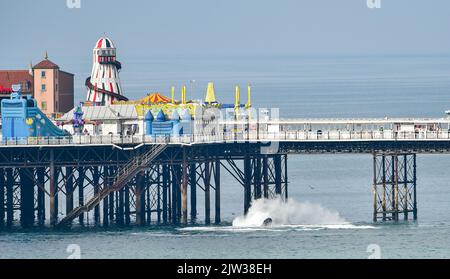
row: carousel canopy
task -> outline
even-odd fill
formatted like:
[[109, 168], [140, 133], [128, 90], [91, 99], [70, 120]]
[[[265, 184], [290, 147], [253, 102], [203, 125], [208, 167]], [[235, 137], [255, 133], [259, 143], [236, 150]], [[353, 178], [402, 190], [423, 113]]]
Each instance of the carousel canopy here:
[[171, 99], [158, 93], [154, 93], [147, 96], [140, 100], [140, 103], [143, 104], [149, 104], [166, 103], [170, 103], [171, 101]]

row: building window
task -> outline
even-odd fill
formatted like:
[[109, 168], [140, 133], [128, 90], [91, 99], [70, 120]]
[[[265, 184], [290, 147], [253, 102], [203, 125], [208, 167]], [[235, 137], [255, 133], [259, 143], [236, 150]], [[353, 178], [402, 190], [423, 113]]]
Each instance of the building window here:
[[45, 78], [46, 76], [46, 71], [41, 71], [41, 78]]
[[47, 110], [47, 102], [46, 101], [42, 101], [41, 104], [41, 109], [45, 111]]
[[41, 92], [46, 92], [46, 86], [47, 85], [43, 84], [41, 86]]

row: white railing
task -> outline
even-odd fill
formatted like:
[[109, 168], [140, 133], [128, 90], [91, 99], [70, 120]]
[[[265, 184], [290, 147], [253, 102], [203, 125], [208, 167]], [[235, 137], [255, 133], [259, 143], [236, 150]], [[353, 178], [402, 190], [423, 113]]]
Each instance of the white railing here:
[[4, 138], [0, 137], [0, 146], [24, 146], [47, 145], [109, 145], [138, 144], [142, 143], [149, 144], [159, 144], [163, 143], [172, 144], [189, 144], [212, 143], [240, 142], [251, 141], [356, 141], [409, 140], [450, 140], [450, 131], [444, 131], [399, 132], [389, 131], [339, 131], [335, 130], [331, 131], [314, 132], [301, 130], [297, 131], [290, 130], [276, 133], [272, 133], [252, 131], [250, 133], [244, 132], [225, 132], [221, 134], [209, 135], [183, 135], [175, 137], [171, 136], [153, 136], [147, 135], [141, 136], [99, 135], [77, 135], [69, 137], [42, 137]]

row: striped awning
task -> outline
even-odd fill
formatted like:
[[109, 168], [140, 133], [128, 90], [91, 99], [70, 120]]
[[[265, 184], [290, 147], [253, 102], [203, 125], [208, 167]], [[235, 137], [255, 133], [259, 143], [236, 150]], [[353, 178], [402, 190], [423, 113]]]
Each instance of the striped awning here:
[[158, 93], [154, 93], [147, 96], [140, 100], [140, 103], [143, 104], [149, 104], [166, 103], [170, 103], [171, 101], [171, 99]]

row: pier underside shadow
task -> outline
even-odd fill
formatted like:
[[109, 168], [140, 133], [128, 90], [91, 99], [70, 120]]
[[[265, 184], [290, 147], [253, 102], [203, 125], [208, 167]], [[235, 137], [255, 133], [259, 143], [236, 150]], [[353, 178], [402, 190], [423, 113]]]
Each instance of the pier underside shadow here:
[[[221, 222], [221, 188], [227, 186], [220, 182], [225, 174], [231, 176], [243, 191], [243, 212], [247, 213], [253, 200], [263, 198], [271, 199], [276, 198], [288, 199], [288, 157], [296, 154], [363, 153], [373, 155], [373, 221], [393, 221], [417, 219], [418, 211], [416, 190], [417, 186], [417, 166], [416, 153], [449, 153], [450, 145], [447, 141], [389, 141], [377, 142], [351, 141], [335, 143], [331, 142], [279, 142], [276, 152], [265, 152], [260, 142], [238, 142], [183, 145], [179, 144], [160, 144], [117, 146], [106, 145], [34, 146], [0, 148], [0, 228], [47, 226], [55, 228], [72, 226], [153, 225]], [[197, 201], [198, 197], [204, 204], [200, 207]], [[201, 215], [198, 208], [204, 210]]]
[[[20, 225], [24, 228], [39, 226], [48, 226], [56, 228], [75, 226], [107, 226], [183, 224], [201, 222], [206, 224], [221, 223], [221, 177], [227, 172], [243, 189], [243, 211], [247, 212], [253, 199], [281, 197], [284, 201], [288, 198], [287, 153], [262, 154], [259, 144], [236, 144], [183, 145], [153, 145], [137, 147], [85, 146], [81, 147], [13, 148], [0, 150], [2, 161], [0, 167], [0, 227], [7, 228]], [[204, 220], [198, 220], [198, 207], [197, 198], [202, 195]], [[161, 148], [155, 155], [155, 150], [157, 146]]]

